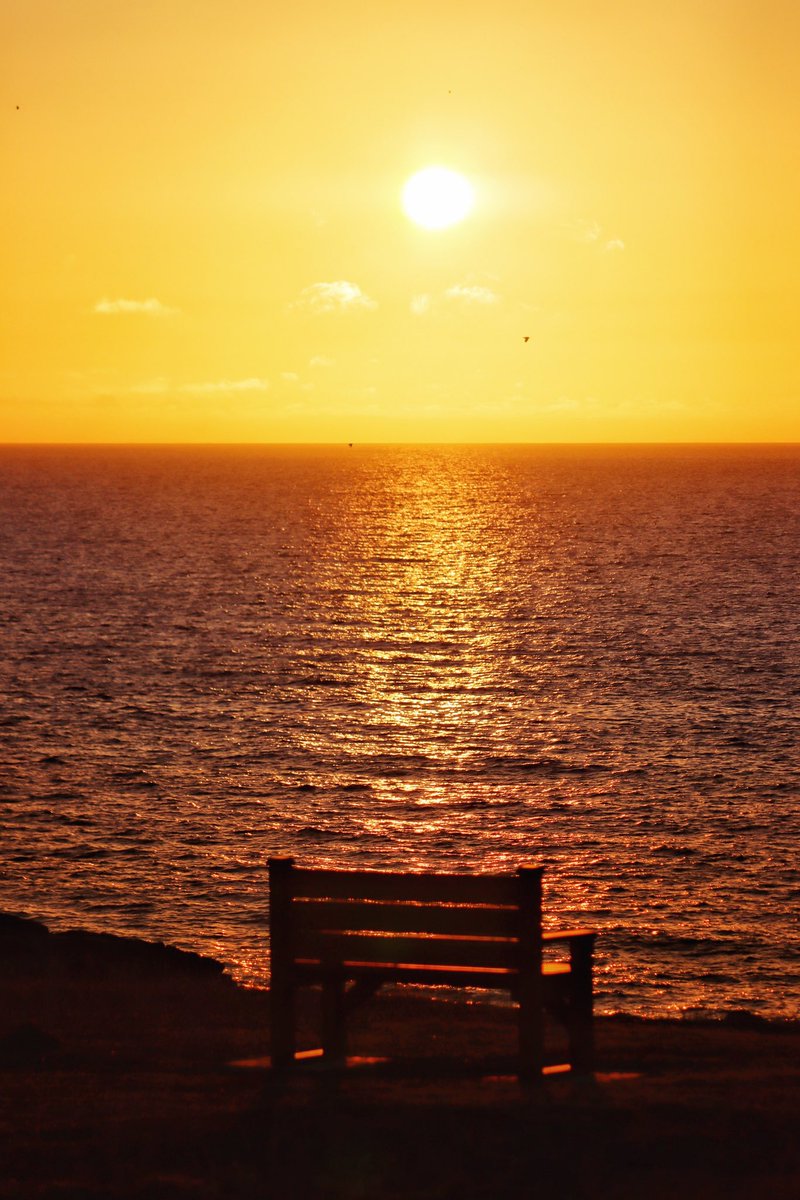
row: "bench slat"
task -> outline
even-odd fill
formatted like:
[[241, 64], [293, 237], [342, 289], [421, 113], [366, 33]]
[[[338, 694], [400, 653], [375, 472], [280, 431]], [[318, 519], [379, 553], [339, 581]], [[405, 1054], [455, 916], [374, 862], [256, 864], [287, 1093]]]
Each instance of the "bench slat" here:
[[562, 930], [547, 930], [542, 933], [542, 940], [545, 942], [554, 942], [571, 941], [575, 939], [580, 939], [593, 938], [597, 935], [595, 931], [587, 928], [567, 928]]
[[299, 900], [292, 905], [293, 928], [298, 933], [305, 930], [402, 932], [483, 937], [516, 937], [519, 929], [519, 909], [511, 906], [479, 906], [315, 900]]
[[[510, 968], [490, 967], [459, 967], [430, 964], [397, 963], [347, 962], [343, 966], [348, 980], [379, 980], [385, 983], [411, 983], [423, 986], [444, 986], [478, 988], [493, 990], [513, 990], [518, 979], [518, 972]], [[320, 983], [327, 973], [318, 959], [298, 960], [295, 964], [298, 976], [305, 984]], [[564, 963], [550, 963], [543, 966], [543, 984], [558, 986], [569, 981], [569, 966]]]
[[466, 904], [513, 905], [518, 902], [518, 884], [515, 876], [483, 875], [439, 875], [427, 873], [406, 873], [385, 871], [342, 871], [321, 869], [295, 868], [291, 871], [292, 893], [295, 898], [374, 900]]
[[317, 958], [328, 963], [351, 961], [394, 963], [430, 964], [445, 966], [517, 968], [520, 960], [520, 943], [513, 939], [478, 939], [429, 936], [334, 933], [313, 930], [300, 932], [294, 942], [296, 958]]

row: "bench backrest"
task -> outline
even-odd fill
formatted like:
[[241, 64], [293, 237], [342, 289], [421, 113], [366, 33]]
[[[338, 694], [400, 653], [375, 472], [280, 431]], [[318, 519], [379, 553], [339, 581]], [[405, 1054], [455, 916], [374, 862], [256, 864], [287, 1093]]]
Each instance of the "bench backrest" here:
[[295, 867], [292, 859], [269, 859], [272, 953], [293, 961], [393, 963], [450, 967], [520, 969], [520, 963], [533, 964], [541, 955], [541, 867], [520, 867], [514, 875], [477, 875], [326, 870]]

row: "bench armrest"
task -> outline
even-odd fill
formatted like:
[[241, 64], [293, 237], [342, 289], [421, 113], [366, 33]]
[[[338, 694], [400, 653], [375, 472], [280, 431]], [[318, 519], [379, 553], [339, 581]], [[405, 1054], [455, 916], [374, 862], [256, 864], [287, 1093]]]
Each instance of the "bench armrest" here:
[[596, 937], [596, 931], [584, 928], [575, 928], [566, 930], [546, 931], [542, 932], [542, 939], [544, 943], [564, 941], [571, 941], [583, 940]]

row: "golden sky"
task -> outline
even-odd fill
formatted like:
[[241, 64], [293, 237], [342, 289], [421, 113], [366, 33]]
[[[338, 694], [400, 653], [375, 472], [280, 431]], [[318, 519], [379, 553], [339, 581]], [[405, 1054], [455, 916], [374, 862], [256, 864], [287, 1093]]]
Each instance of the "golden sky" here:
[[[378, 442], [395, 441], [800, 441], [800, 70], [800, 6], [796, 0], [614, 0], [393, 2], [221, 0], [1, 0], [0, 128], [3, 146], [0, 401], [0, 441]], [[433, 163], [465, 174], [475, 190], [475, 208], [462, 222], [438, 231], [419, 228], [403, 214], [399, 195], [409, 175]]]

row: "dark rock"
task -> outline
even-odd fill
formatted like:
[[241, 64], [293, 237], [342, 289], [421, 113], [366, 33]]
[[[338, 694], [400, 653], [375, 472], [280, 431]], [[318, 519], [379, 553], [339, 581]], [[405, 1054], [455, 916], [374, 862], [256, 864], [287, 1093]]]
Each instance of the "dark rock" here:
[[60, 1045], [59, 1040], [29, 1022], [15, 1027], [0, 1039], [0, 1065], [7, 1067], [24, 1067], [41, 1066], [58, 1052]]
[[137, 974], [158, 975], [193, 975], [214, 976], [222, 974], [224, 968], [216, 960], [160, 943], [149, 942], [135, 938], [121, 937], [109, 934], [73, 930], [51, 934], [52, 949], [70, 969], [95, 973], [107, 971], [131, 971]]
[[730, 1028], [745, 1030], [764, 1030], [769, 1024], [766, 1018], [744, 1009], [729, 1011], [723, 1018], [723, 1023]]
[[74, 930], [53, 933], [38, 921], [0, 912], [0, 959], [7, 971], [18, 970], [35, 974], [61, 972], [79, 975], [90, 974], [98, 978], [123, 975], [156, 978], [193, 976], [205, 979], [223, 976], [224, 965], [213, 959], [161, 943], [103, 933]]
[[35, 941], [39, 941], [48, 936], [48, 931], [45, 925], [29, 918], [21, 917], [6, 913], [0, 911], [0, 948], [10, 943], [22, 944]]

